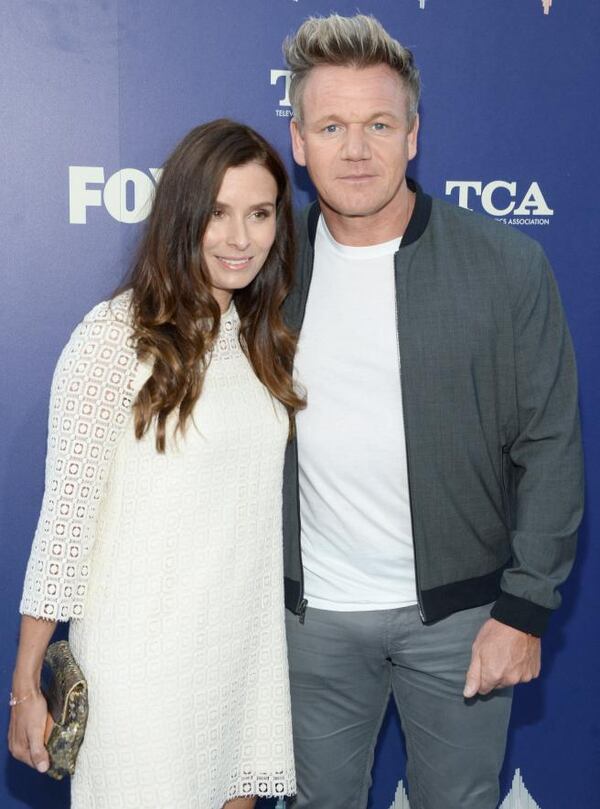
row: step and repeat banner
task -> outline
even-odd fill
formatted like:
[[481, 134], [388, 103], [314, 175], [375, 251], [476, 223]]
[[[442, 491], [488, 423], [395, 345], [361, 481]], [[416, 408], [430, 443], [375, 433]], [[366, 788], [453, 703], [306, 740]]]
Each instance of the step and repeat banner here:
[[[0, 75], [2, 168], [0, 238], [3, 296], [1, 326], [2, 429], [0, 433], [2, 555], [0, 693], [8, 696], [17, 635], [20, 588], [42, 494], [49, 387], [54, 364], [75, 323], [124, 278], [162, 161], [181, 137], [198, 123], [226, 115], [256, 127], [279, 148], [292, 174], [298, 206], [313, 198], [306, 172], [294, 166], [287, 136], [291, 112], [280, 42], [310, 14], [356, 13], [356, 3], [315, 0], [4, 0], [0, 13]], [[598, 200], [600, 187], [598, 103], [600, 10], [595, 0], [367, 0], [358, 10], [376, 15], [393, 35], [413, 49], [424, 80], [419, 153], [408, 171], [429, 193], [494, 218], [541, 241], [553, 264], [574, 338], [580, 368], [582, 412], [587, 454], [587, 507], [577, 564], [563, 592], [564, 601], [544, 640], [543, 677], [517, 690], [502, 785], [502, 809], [593, 809], [600, 806], [599, 588], [600, 556], [597, 545], [600, 497], [598, 456], [600, 302]], [[390, 710], [377, 748], [370, 809], [406, 808], [405, 756], [397, 719]], [[68, 807], [68, 785], [55, 783], [15, 762], [5, 753], [0, 799], [2, 809]]]

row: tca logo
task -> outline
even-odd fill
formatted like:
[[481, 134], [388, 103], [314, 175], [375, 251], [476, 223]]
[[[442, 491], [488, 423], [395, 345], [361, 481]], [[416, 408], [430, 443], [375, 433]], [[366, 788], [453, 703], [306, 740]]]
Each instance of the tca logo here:
[[95, 166], [69, 166], [69, 222], [73, 224], [87, 224], [87, 208], [92, 207], [104, 207], [114, 220], [124, 223], [135, 223], [143, 221], [149, 214], [155, 187], [162, 171], [160, 168], [149, 168], [149, 175], [135, 168], [123, 168], [105, 179], [105, 171], [103, 167]]
[[538, 183], [534, 181], [530, 185], [524, 195], [520, 195], [517, 190], [517, 183], [500, 180], [494, 180], [484, 185], [481, 181], [455, 180], [448, 180], [445, 186], [445, 192], [447, 196], [451, 196], [453, 191], [458, 190], [458, 206], [472, 210], [471, 204], [474, 197], [478, 197], [483, 210], [490, 215], [496, 217], [504, 217], [509, 215], [520, 216], [551, 216], [555, 211], [549, 207]]

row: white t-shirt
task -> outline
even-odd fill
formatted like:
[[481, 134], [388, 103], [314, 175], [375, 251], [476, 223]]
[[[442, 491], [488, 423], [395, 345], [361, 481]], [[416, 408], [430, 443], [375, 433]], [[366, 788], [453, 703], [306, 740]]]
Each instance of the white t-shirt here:
[[338, 611], [388, 609], [417, 603], [401, 389], [400, 362], [397, 338], [393, 257], [401, 239], [366, 247], [350, 247], [335, 242], [321, 216], [317, 227], [313, 275], [295, 363], [296, 375], [308, 393], [308, 406], [297, 418], [302, 553], [305, 572], [305, 595], [310, 607]]

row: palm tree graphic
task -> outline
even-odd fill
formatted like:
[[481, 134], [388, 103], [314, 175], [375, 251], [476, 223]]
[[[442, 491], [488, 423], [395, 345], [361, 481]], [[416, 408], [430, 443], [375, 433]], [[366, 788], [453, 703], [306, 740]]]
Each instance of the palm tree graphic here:
[[[526, 788], [519, 769], [517, 769], [514, 774], [510, 791], [498, 809], [542, 809], [531, 796]], [[408, 797], [402, 779], [398, 784], [393, 804], [388, 809], [410, 809]]]
[[[514, 773], [510, 791], [504, 800], [500, 805], [499, 809], [542, 809], [536, 801], [532, 798], [525, 785], [519, 768]], [[397, 787], [393, 803], [390, 805], [389, 809], [410, 809], [410, 803], [402, 780], [400, 780]], [[280, 799], [277, 803], [275, 809], [285, 809], [285, 804], [284, 799]]]
[[[541, 0], [544, 14], [547, 15], [549, 14], [552, 4], [553, 0]], [[425, 10], [426, 0], [419, 0], [419, 5], [420, 9]]]
[[526, 788], [519, 769], [515, 770], [510, 792], [502, 803], [499, 809], [542, 809], [532, 797]]

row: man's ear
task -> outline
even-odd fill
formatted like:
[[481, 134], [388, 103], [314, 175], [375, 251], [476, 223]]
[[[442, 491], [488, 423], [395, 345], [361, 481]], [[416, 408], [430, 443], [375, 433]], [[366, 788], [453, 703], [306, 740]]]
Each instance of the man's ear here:
[[292, 118], [290, 125], [290, 132], [294, 159], [299, 166], [306, 166], [305, 150], [304, 145], [304, 139], [301, 125], [297, 122], [295, 118]]
[[417, 143], [420, 119], [418, 114], [416, 114], [413, 123], [412, 128], [409, 132], [407, 136], [408, 154], [408, 159], [411, 160], [416, 156], [417, 152]]

